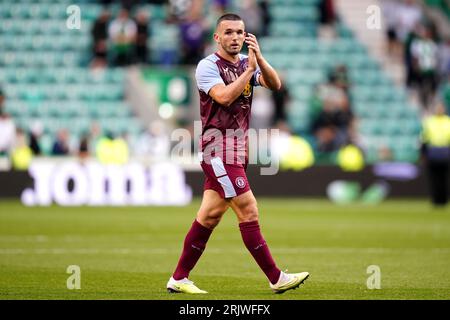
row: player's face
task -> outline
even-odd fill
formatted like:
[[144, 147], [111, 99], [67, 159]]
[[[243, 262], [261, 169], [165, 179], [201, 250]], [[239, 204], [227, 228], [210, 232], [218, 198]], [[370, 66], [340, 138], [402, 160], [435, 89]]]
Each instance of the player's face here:
[[239, 54], [242, 48], [244, 42], [245, 36], [244, 25], [243, 21], [231, 21], [225, 20], [218, 25], [217, 30], [214, 36], [217, 43], [224, 49], [226, 53], [233, 56]]

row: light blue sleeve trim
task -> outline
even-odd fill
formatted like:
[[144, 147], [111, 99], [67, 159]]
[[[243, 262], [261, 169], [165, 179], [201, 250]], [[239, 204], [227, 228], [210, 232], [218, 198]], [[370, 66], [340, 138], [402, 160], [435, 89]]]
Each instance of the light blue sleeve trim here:
[[204, 59], [200, 61], [197, 67], [195, 75], [198, 89], [208, 94], [210, 89], [214, 86], [218, 84], [224, 84], [224, 82], [220, 75], [217, 65], [212, 61], [208, 59]]
[[261, 86], [260, 81], [259, 83], [259, 78], [261, 74], [261, 72], [259, 68], [259, 66], [254, 73], [254, 84], [252, 85], [257, 86]]

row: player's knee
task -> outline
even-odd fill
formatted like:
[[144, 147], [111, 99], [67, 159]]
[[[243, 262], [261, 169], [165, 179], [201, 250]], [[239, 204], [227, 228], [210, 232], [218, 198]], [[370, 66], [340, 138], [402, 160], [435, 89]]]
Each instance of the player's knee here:
[[244, 205], [241, 209], [242, 214], [242, 218], [245, 222], [258, 220], [258, 216], [259, 216], [258, 212], [257, 203], [255, 199], [254, 201], [250, 201]]
[[221, 219], [221, 216], [207, 216], [209, 217], [205, 217], [202, 224], [207, 228], [212, 230], [213, 229], [218, 225]]
[[227, 208], [225, 208], [219, 207], [221, 208], [217, 208], [207, 211], [209, 212], [199, 212], [197, 216], [198, 221], [204, 226], [210, 229], [214, 229], [219, 223], [221, 219]]

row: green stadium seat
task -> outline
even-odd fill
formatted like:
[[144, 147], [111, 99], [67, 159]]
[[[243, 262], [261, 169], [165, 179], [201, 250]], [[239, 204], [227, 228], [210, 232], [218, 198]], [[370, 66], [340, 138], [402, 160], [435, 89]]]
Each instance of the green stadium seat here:
[[309, 85], [309, 86], [323, 82], [325, 79], [325, 75], [323, 71], [321, 70], [316, 70], [312, 69], [308, 70], [303, 70], [297, 69], [293, 72], [288, 73], [288, 78], [290, 82], [291, 83], [301, 85]]
[[84, 17], [88, 20], [92, 21], [96, 19], [99, 15], [102, 9], [101, 6], [95, 4], [89, 3], [85, 4], [81, 4], [80, 7], [80, 8], [83, 13], [83, 17]]
[[359, 119], [358, 124], [359, 132], [366, 136], [378, 136], [382, 135], [382, 124], [379, 120], [367, 119]]
[[289, 21], [297, 21], [306, 22], [315, 21], [318, 19], [318, 15], [317, 8], [313, 6], [297, 5], [277, 5], [271, 4], [269, 8], [271, 16], [274, 20]]
[[71, 127], [71, 132], [79, 136], [84, 132], [90, 131], [89, 130], [89, 129], [92, 123], [92, 119], [91, 118], [83, 117], [79, 117], [74, 119], [74, 125], [72, 129]]
[[337, 34], [338, 34], [340, 38], [354, 38], [354, 35], [352, 31], [348, 27], [341, 23], [339, 23], [336, 28]]
[[113, 70], [106, 70], [105, 75], [105, 80], [110, 83], [117, 83], [115, 84], [123, 83], [125, 76], [124, 71], [119, 69], [115, 69]]
[[18, 117], [27, 115], [27, 104], [21, 100], [8, 100], [8, 103], [5, 104], [5, 111], [14, 117]]
[[57, 4], [54, 4], [47, 6], [47, 9], [45, 13], [40, 16], [42, 17], [50, 19], [56, 19], [63, 20], [67, 19], [68, 15], [67, 16], [66, 10], [68, 6], [66, 5]]
[[30, 124], [31, 124], [33, 119], [32, 118], [25, 115], [22, 115], [15, 117], [14, 122], [15, 120], [16, 127], [21, 129], [25, 131], [28, 131], [29, 129]]
[[380, 121], [381, 131], [383, 135], [394, 136], [396, 136], [402, 134], [402, 123], [401, 123], [396, 119], [388, 118], [390, 119], [384, 119]]
[[40, 102], [48, 97], [46, 92], [42, 87], [38, 87], [34, 85], [27, 85], [29, 84], [24, 85], [20, 84], [22, 85], [18, 85], [18, 97], [23, 100], [27, 101], [31, 103], [36, 103]]
[[405, 148], [397, 148], [393, 150], [394, 159], [397, 161], [404, 162], [417, 162], [419, 155], [419, 153], [417, 149]]
[[291, 96], [295, 99], [301, 101], [307, 101], [310, 99], [312, 90], [311, 87], [312, 86], [307, 85], [291, 84], [290, 87], [292, 88], [291, 91]]
[[162, 21], [166, 20], [167, 16], [168, 16], [167, 12], [167, 8], [166, 6], [154, 5], [148, 5], [147, 8], [148, 12], [150, 12], [151, 17], [153, 20], [157, 20]]
[[416, 119], [403, 119], [401, 122], [400, 128], [400, 132], [407, 135], [414, 136], [418, 136], [421, 130], [421, 126], [420, 122]]
[[100, 103], [97, 105], [96, 112], [97, 116], [100, 118], [115, 118], [116, 116], [115, 108], [114, 106], [109, 104]]
[[287, 21], [275, 21], [269, 25], [269, 32], [272, 36], [277, 37], [281, 36], [282, 37], [315, 37], [317, 34], [317, 25], [315, 24], [297, 22]]

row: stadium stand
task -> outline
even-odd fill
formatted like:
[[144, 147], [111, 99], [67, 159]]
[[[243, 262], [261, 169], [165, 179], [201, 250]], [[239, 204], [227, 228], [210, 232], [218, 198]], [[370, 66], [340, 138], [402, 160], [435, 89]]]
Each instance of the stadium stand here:
[[358, 119], [358, 130], [369, 164], [379, 160], [378, 147], [383, 145], [391, 149], [393, 160], [414, 162], [418, 158], [418, 136], [420, 129], [420, 117], [409, 104], [405, 91], [393, 84], [375, 60], [370, 57], [366, 49], [342, 22], [338, 22], [336, 28], [337, 38], [332, 40], [323, 40], [318, 37], [318, 19], [317, 0], [276, 0], [270, 2], [270, 11], [273, 15], [270, 36], [260, 41], [266, 56], [273, 65], [286, 73], [286, 79], [293, 97], [289, 115], [289, 123], [295, 133], [308, 137], [310, 125], [310, 107], [308, 103], [315, 85], [324, 82], [330, 69], [338, 64], [343, 64], [347, 66], [351, 83], [350, 93], [353, 110]]
[[[106, 69], [100, 73], [93, 72], [87, 67], [90, 59], [90, 29], [93, 21], [101, 12], [101, 5], [88, 0], [78, 1], [83, 9], [82, 30], [68, 30], [66, 26], [67, 15], [65, 8], [72, 3], [68, 0], [62, 0], [56, 4], [49, 0], [40, 1], [21, 0], [14, 3], [4, 0], [0, 2], [0, 41], [2, 45], [0, 59], [0, 81], [7, 96], [6, 111], [12, 115], [19, 126], [28, 130], [35, 121], [41, 121], [44, 128], [43, 145], [44, 153], [48, 154], [50, 142], [59, 128], [68, 128], [74, 144], [93, 122], [98, 121], [103, 129], [120, 135], [125, 131], [132, 135], [140, 132], [142, 125], [124, 101], [124, 70], [120, 68]], [[317, 6], [318, 0], [272, 0], [269, 9], [272, 19], [268, 36], [259, 40], [267, 59], [276, 67], [285, 72], [288, 87], [293, 99], [288, 115], [289, 123], [294, 132], [314, 141], [309, 132], [311, 121], [309, 101], [315, 85], [324, 82], [330, 69], [338, 64], [347, 65], [352, 85], [350, 89], [353, 110], [358, 119], [358, 130], [369, 164], [379, 160], [378, 148], [381, 144], [392, 150], [393, 160], [415, 162], [418, 155], [419, 116], [410, 106], [405, 92], [389, 79], [375, 60], [370, 57], [366, 49], [341, 21], [336, 26], [337, 38], [330, 41], [323, 41], [318, 37], [319, 17]], [[167, 13], [164, 5], [146, 5], [151, 14], [151, 36], [150, 43], [152, 63], [171, 65], [179, 60], [179, 31], [176, 24], [166, 24]]]
[[40, 141], [44, 155], [50, 154], [55, 134], [61, 128], [69, 128], [72, 145], [77, 145], [82, 134], [88, 132], [93, 122], [98, 122], [104, 131], [119, 135], [125, 132], [133, 134], [141, 130], [142, 125], [138, 119], [134, 117], [124, 99], [124, 81], [125, 71], [119, 68], [113, 69], [104, 69], [99, 72], [92, 71], [87, 67], [91, 43], [90, 36], [91, 24], [101, 10], [100, 4], [83, 3], [81, 30], [69, 30], [66, 26], [67, 14], [65, 10], [72, 2], [63, 0], [56, 4], [51, 1], [21, 1], [14, 3], [0, 1], [0, 43], [2, 43], [2, 52], [0, 56], [0, 81], [6, 94], [7, 101], [5, 111], [12, 115], [17, 125], [27, 131], [37, 122], [41, 123], [44, 131]]

